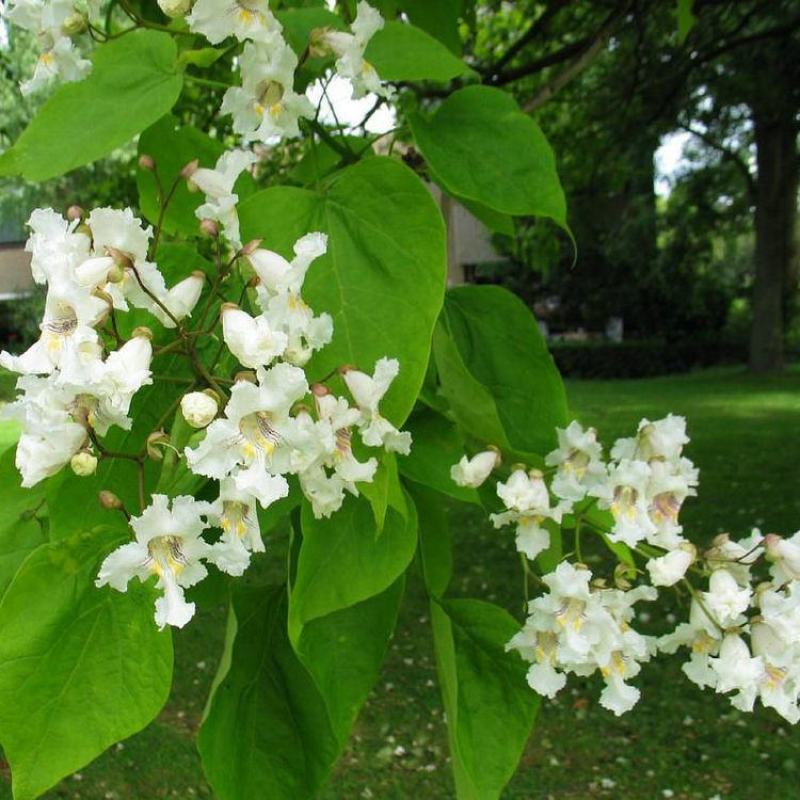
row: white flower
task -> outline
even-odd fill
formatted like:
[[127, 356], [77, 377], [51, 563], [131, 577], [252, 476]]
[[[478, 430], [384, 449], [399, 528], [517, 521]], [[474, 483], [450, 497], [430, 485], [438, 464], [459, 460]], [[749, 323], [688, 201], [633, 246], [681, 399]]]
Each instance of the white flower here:
[[344, 501], [347, 484], [340, 476], [335, 473], [329, 474], [321, 465], [317, 465], [298, 473], [298, 477], [302, 491], [311, 504], [313, 513], [316, 518], [327, 518], [340, 509]]
[[216, 399], [206, 392], [199, 392], [195, 391], [187, 394], [182, 397], [180, 407], [183, 415], [188, 424], [192, 427], [200, 429], [204, 428], [210, 424], [216, 416], [218, 412], [218, 403]]
[[[214, 505], [213, 517], [223, 530], [221, 539], [213, 545], [211, 559], [222, 571], [235, 576], [241, 575], [249, 565], [252, 552], [264, 552], [265, 548], [262, 539], [256, 509], [256, 498], [247, 492], [238, 488], [233, 477], [222, 481], [220, 485], [220, 496]], [[288, 486], [283, 478], [275, 478], [281, 484], [275, 498], [285, 497], [288, 492]]]
[[582, 500], [586, 495], [587, 490], [601, 483], [606, 474], [605, 466], [602, 461], [602, 446], [597, 442], [595, 429], [584, 430], [577, 421], [572, 421], [566, 429], [556, 428], [560, 447], [546, 455], [545, 462], [548, 466], [557, 466], [557, 472], [552, 482], [552, 490], [558, 497], [575, 502]]
[[259, 383], [255, 385], [247, 381], [239, 381], [233, 386], [224, 417], [214, 420], [206, 430], [205, 439], [195, 448], [184, 451], [192, 472], [216, 479], [226, 478], [237, 466], [249, 466], [255, 463], [274, 473], [282, 473], [288, 470], [291, 453], [284, 440], [292, 425], [289, 415], [290, 408], [309, 391], [303, 370], [280, 362], [270, 369], [258, 371]]
[[[198, 188], [205, 194], [206, 202], [196, 209], [196, 216], [200, 219], [210, 219], [220, 222], [224, 227], [226, 236], [235, 248], [241, 247], [238, 216], [236, 208], [239, 196], [233, 192], [234, 186], [240, 174], [258, 160], [253, 152], [242, 150], [231, 150], [224, 153], [218, 160], [214, 169], [199, 168], [193, 172], [189, 180], [190, 184]], [[196, 9], [204, 0], [199, 0]]]
[[800, 530], [789, 538], [783, 538], [775, 534], [768, 534], [764, 539], [767, 560], [771, 562], [770, 573], [777, 584], [782, 585], [793, 581], [800, 580]]
[[[322, 395], [315, 395], [315, 400], [321, 424], [327, 424], [329, 430], [320, 433], [318, 427], [314, 426], [314, 433], [322, 443], [331, 443], [324, 457], [324, 465], [332, 469], [347, 484], [347, 488], [354, 494], [358, 494], [354, 484], [358, 482], [372, 482], [377, 468], [377, 460], [373, 457], [364, 462], [357, 461], [352, 451], [352, 428], [360, 418], [360, 410], [351, 408], [344, 398], [337, 398], [330, 394]], [[308, 423], [312, 424], [309, 416]]]
[[266, 317], [262, 315], [254, 317], [235, 306], [225, 305], [222, 311], [223, 337], [226, 344], [238, 361], [245, 366], [253, 368], [265, 366], [278, 357], [282, 355], [287, 345], [287, 336], [283, 333], [272, 329]]
[[740, 585], [745, 586], [750, 585], [750, 568], [759, 559], [763, 552], [763, 537], [758, 529], [753, 529], [750, 536], [737, 542], [731, 540], [729, 534], [720, 534], [713, 540], [712, 547], [703, 555], [708, 566], [712, 569], [724, 569], [732, 574]]
[[744, 711], [752, 711], [759, 687], [759, 683], [765, 669], [761, 657], [752, 657], [745, 641], [737, 634], [727, 634], [723, 639], [718, 657], [709, 659], [711, 668], [717, 676], [716, 691], [722, 694], [736, 690], [737, 694], [732, 699], [732, 705]]
[[79, 220], [68, 221], [51, 209], [34, 209], [27, 223], [32, 232], [25, 245], [25, 250], [31, 254], [31, 269], [34, 280], [39, 284], [45, 284], [55, 277], [69, 277], [77, 266], [89, 257], [91, 241], [85, 233], [77, 231]]
[[703, 593], [703, 597], [707, 607], [721, 627], [725, 629], [740, 625], [745, 621], [743, 615], [750, 603], [752, 592], [749, 586], [740, 588], [733, 575], [726, 570], [720, 569], [713, 572], [709, 580], [709, 591]]
[[689, 567], [693, 562], [696, 556], [695, 549], [691, 544], [672, 551], [658, 558], [651, 559], [645, 564], [650, 575], [651, 581], [654, 586], [672, 586], [684, 577]]
[[179, 496], [172, 499], [171, 507], [166, 495], [154, 494], [150, 505], [137, 517], [130, 520], [136, 541], [121, 546], [106, 557], [100, 568], [96, 582], [98, 588], [107, 584], [124, 593], [131, 578], [136, 577], [142, 582], [152, 575], [157, 575], [156, 587], [164, 592], [155, 602], [155, 620], [160, 630], [167, 624], [182, 628], [194, 615], [195, 605], [185, 601], [183, 589], [193, 586], [207, 575], [207, 570], [202, 561], [211, 559], [213, 552], [211, 545], [203, 540], [201, 534], [208, 526], [206, 519], [212, 512], [212, 505], [187, 496]]
[[152, 231], [150, 226], [145, 227], [141, 220], [135, 216], [130, 208], [120, 210], [105, 207], [92, 210], [86, 221], [92, 233], [93, 247], [95, 253], [99, 255], [108, 255], [109, 249], [121, 252], [135, 263], [146, 260]]
[[248, 257], [260, 280], [257, 290], [259, 303], [271, 327], [286, 334], [288, 342], [284, 357], [292, 363], [302, 367], [313, 353], [330, 342], [333, 334], [333, 324], [330, 315], [324, 313], [316, 317], [303, 299], [301, 292], [305, 277], [311, 263], [327, 251], [327, 236], [317, 232], [302, 236], [294, 245], [295, 258], [289, 262], [277, 253], [262, 249], [256, 250]]
[[551, 507], [549, 494], [541, 473], [536, 470], [515, 469], [506, 482], [497, 484], [497, 493], [508, 510], [499, 514], [492, 514], [490, 518], [496, 528], [513, 522], [517, 522], [516, 535], [516, 544], [518, 551], [524, 553], [531, 561], [550, 546], [550, 533], [540, 524], [547, 518], [560, 523], [565, 507], [561, 505]]
[[707, 686], [713, 688], [716, 684], [716, 676], [709, 663], [710, 657], [718, 653], [722, 635], [719, 629], [704, 608], [695, 600], [691, 601], [689, 622], [682, 623], [671, 633], [661, 637], [658, 641], [659, 650], [666, 653], [675, 653], [680, 646], [689, 647], [691, 651], [690, 660], [682, 665], [682, 670], [691, 681], [702, 688]]
[[268, 0], [196, 0], [188, 19], [190, 29], [194, 32], [203, 34], [212, 44], [218, 44], [231, 35], [241, 41], [248, 40], [268, 40], [271, 34], [281, 30], [281, 26], [270, 10]]
[[298, 63], [297, 56], [277, 32], [267, 41], [246, 44], [239, 61], [242, 78], [242, 86], [229, 88], [224, 95], [221, 110], [223, 114], [230, 114], [233, 118], [233, 130], [243, 136], [244, 142], [257, 141], [268, 143], [276, 138], [293, 138], [300, 135], [299, 118], [313, 118], [314, 108], [306, 96], [294, 92], [294, 73]]
[[487, 450], [477, 454], [470, 459], [465, 456], [462, 457], [458, 464], [452, 466], [450, 472], [451, 478], [458, 486], [477, 488], [483, 484], [492, 472], [500, 464], [500, 456], [498, 452], [493, 450]]
[[684, 417], [670, 414], [663, 419], [652, 422], [646, 419], [642, 419], [639, 425], [637, 437], [629, 439], [619, 439], [612, 448], [611, 455], [614, 460], [633, 459], [646, 461], [657, 460], [674, 461], [679, 458], [683, 447], [690, 441], [686, 433], [686, 421]]
[[791, 724], [796, 724], [800, 719], [800, 708], [798, 708], [798, 695], [800, 695], [800, 656], [797, 636], [787, 642], [780, 636], [772, 625], [765, 622], [755, 622], [750, 631], [753, 654], [763, 661], [763, 671], [760, 676], [758, 689], [760, 698], [764, 706], [772, 708]]
[[687, 459], [681, 459], [677, 462], [651, 461], [650, 466], [651, 474], [647, 489], [650, 519], [656, 529], [646, 537], [651, 544], [669, 549], [673, 549], [679, 546], [683, 540], [680, 535], [683, 529], [678, 522], [678, 516], [685, 498], [696, 494], [697, 472]]
[[350, 81], [353, 88], [353, 98], [357, 99], [370, 92], [391, 99], [393, 91], [382, 83], [374, 67], [364, 59], [364, 53], [372, 36], [385, 25], [381, 14], [366, 1], [362, 0], [357, 5], [357, 15], [351, 27], [352, 33], [330, 31], [326, 33], [323, 40], [337, 57], [335, 66], [338, 75]]
[[609, 537], [612, 542], [623, 542], [631, 547], [655, 532], [656, 528], [650, 519], [646, 492], [651, 470], [646, 462], [623, 459], [620, 463], [612, 466], [605, 482], [589, 490], [587, 494], [599, 498], [599, 507], [610, 509], [615, 521], [613, 530]]
[[200, 298], [205, 282], [205, 274], [200, 271], [195, 271], [189, 276], [179, 282], [159, 298], [164, 306], [169, 310], [171, 317], [155, 303], [150, 306], [150, 310], [163, 325], [168, 328], [176, 328], [175, 319], [179, 322], [191, 314]]
[[359, 427], [364, 443], [370, 446], [384, 446], [387, 450], [406, 455], [410, 452], [411, 442], [411, 433], [399, 431], [379, 413], [378, 405], [399, 371], [399, 362], [395, 359], [381, 358], [376, 363], [373, 377], [352, 368], [345, 373], [343, 378], [361, 412]]
[[[70, 82], [80, 81], [90, 72], [92, 64], [89, 60], [82, 58], [79, 51], [68, 37], [58, 36], [46, 47], [37, 60], [32, 77], [20, 84], [20, 89], [23, 95], [33, 94], [47, 87], [57, 78]], [[44, 36], [45, 41], [51, 37]]]

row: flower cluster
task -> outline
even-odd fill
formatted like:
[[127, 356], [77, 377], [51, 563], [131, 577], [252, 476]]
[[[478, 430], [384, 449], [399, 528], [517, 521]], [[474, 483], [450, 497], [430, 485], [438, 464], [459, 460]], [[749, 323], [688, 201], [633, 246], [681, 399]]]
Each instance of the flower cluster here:
[[[634, 437], [616, 440], [607, 461], [595, 432], [574, 422], [557, 432], [559, 447], [545, 457], [546, 472], [515, 465], [507, 479], [497, 483], [496, 491], [505, 508], [491, 517], [496, 527], [515, 523], [517, 550], [532, 561], [551, 547], [550, 525], [574, 530], [576, 565], [563, 558], [555, 570], [541, 577], [546, 593], [530, 601], [525, 626], [507, 645], [531, 663], [527, 681], [538, 694], [553, 698], [565, 685], [567, 673], [585, 677], [599, 671], [606, 684], [599, 702], [618, 715], [632, 708], [641, 693], [627, 683], [656, 652], [673, 653], [686, 646], [691, 654], [682, 669], [693, 683], [730, 695], [734, 707], [750, 712], [757, 698], [794, 724], [800, 717], [800, 531], [789, 539], [756, 531], [738, 542], [723, 534], [702, 554], [685, 538], [677, 516], [686, 498], [695, 494], [699, 472], [682, 452], [689, 439], [684, 418], [671, 415], [654, 422], [642, 420]], [[659, 638], [641, 634], [632, 628], [635, 602], [657, 599], [659, 588], [680, 584], [691, 596], [689, 619]], [[587, 529], [619, 554], [622, 546], [627, 556], [614, 572], [615, 589], [603, 577], [595, 577], [581, 559], [580, 530]], [[490, 448], [452, 467], [452, 478], [461, 486], [480, 487], [501, 464], [499, 451]], [[768, 561], [770, 581], [756, 575], [758, 565]], [[630, 585], [636, 574], [649, 577], [649, 584]], [[635, 568], [633, 558], [644, 559], [644, 570]]]
[[89, 14], [93, 9], [91, 3], [83, 8], [73, 0], [12, 0], [7, 15], [10, 22], [34, 34], [38, 41], [40, 52], [32, 77], [20, 85], [23, 94], [31, 94], [50, 84], [58, 77], [67, 82], [78, 81], [85, 77], [91, 69], [91, 62], [82, 57], [74, 39], [87, 30]]
[[85, 474], [94, 470], [98, 441], [113, 425], [127, 430], [132, 425], [128, 415], [133, 396], [143, 386], [151, 383], [151, 335], [148, 328], [135, 329], [131, 338], [109, 354], [98, 329], [114, 311], [127, 311], [130, 305], [148, 310], [159, 320], [171, 326], [190, 313], [202, 290], [203, 277], [195, 274], [168, 289], [156, 265], [146, 260], [152, 229], [144, 227], [129, 209], [96, 208], [84, 221], [80, 209], [72, 209], [68, 220], [50, 209], [36, 209], [28, 220], [32, 233], [25, 248], [31, 253], [34, 280], [48, 287], [40, 337], [23, 355], [0, 354], [0, 365], [22, 375], [17, 384], [20, 396], [2, 410], [5, 416], [17, 419], [23, 427], [15, 459], [25, 486], [32, 486], [74, 460], [74, 467]]

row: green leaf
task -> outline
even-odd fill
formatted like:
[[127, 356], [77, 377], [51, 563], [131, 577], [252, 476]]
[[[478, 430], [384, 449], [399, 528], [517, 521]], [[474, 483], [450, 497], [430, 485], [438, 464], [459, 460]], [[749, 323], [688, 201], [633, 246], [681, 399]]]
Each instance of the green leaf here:
[[376, 527], [379, 534], [383, 529], [388, 508], [392, 506], [405, 517], [406, 507], [399, 480], [397, 464], [397, 460], [393, 453], [385, 452], [380, 457], [377, 470], [372, 482], [368, 483], [358, 484], [360, 491], [369, 501], [372, 507]]
[[678, 43], [683, 44], [696, 23], [697, 19], [694, 13], [694, 0], [677, 0], [677, 29]]
[[336, 735], [340, 750], [344, 749], [352, 726], [371, 689], [377, 680], [394, 630], [403, 594], [404, 580], [402, 576], [383, 592], [355, 605], [314, 620], [305, 625], [295, 645], [296, 652], [312, 676], [325, 702], [331, 724]]
[[411, 170], [394, 160], [375, 156], [337, 173], [318, 191], [281, 186], [260, 191], [240, 204], [239, 211], [244, 240], [263, 237], [265, 246], [291, 257], [293, 243], [307, 232], [319, 230], [329, 234], [328, 252], [310, 267], [303, 295], [315, 312], [328, 311], [334, 319], [334, 340], [314, 357], [306, 368], [311, 380], [317, 380], [344, 364], [352, 364], [371, 373], [376, 360], [384, 356], [398, 358], [401, 371], [382, 403], [382, 412], [397, 425], [402, 424], [416, 400], [427, 368], [431, 335], [442, 301], [446, 272], [445, 233], [441, 215], [428, 190]]
[[223, 661], [198, 739], [198, 746], [209, 783], [220, 800], [250, 800], [261, 797], [277, 800], [301, 800], [311, 797], [324, 779], [339, 750], [325, 704], [312, 679], [292, 649], [286, 634], [286, 593], [284, 587], [255, 588], [237, 587], [231, 610], [234, 617]]
[[441, 322], [435, 337], [435, 354], [442, 390], [458, 423], [477, 439], [520, 453], [544, 455], [556, 446], [555, 427], [566, 425], [568, 416], [564, 385], [532, 314], [522, 301], [507, 290], [494, 286], [460, 286], [448, 292]]
[[421, 408], [412, 415], [405, 428], [412, 433], [413, 446], [409, 455], [401, 459], [399, 465], [401, 473], [407, 478], [453, 498], [466, 502], [480, 504], [479, 494], [472, 488], [458, 486], [452, 479], [450, 473], [451, 467], [457, 463], [465, 453], [463, 437], [453, 423], [432, 409]]
[[416, 113], [409, 119], [416, 143], [436, 180], [454, 196], [477, 202], [502, 213], [513, 215], [534, 215], [548, 217], [567, 230], [566, 202], [556, 169], [555, 158], [547, 140], [536, 122], [520, 110], [512, 95], [499, 89], [483, 86], [470, 86], [451, 94], [428, 119]]
[[460, 55], [462, 48], [461, 40], [458, 29], [459, 17], [463, 7], [463, 0], [438, 0], [434, 2], [427, 0], [400, 0], [400, 6], [407, 15], [411, 23], [422, 29], [442, 42], [456, 55]]
[[[327, 176], [343, 163], [343, 155], [328, 143], [320, 141], [309, 140], [309, 145], [304, 155], [289, 172], [288, 176], [292, 181], [302, 185], [309, 186], [318, 182]], [[369, 140], [363, 137], [348, 135], [342, 136], [331, 136], [332, 140], [350, 148], [352, 152], [362, 158], [368, 158], [374, 155]]]
[[437, 598], [444, 595], [451, 580], [453, 569], [452, 538], [450, 534], [446, 498], [437, 492], [422, 486], [416, 485], [409, 488], [417, 510], [419, 521], [419, 547], [424, 579], [429, 593]]
[[506, 611], [489, 603], [468, 599], [431, 602], [436, 660], [448, 724], [448, 734], [458, 800], [496, 800], [515, 771], [531, 730], [539, 705], [539, 698], [527, 685], [525, 664], [516, 653], [505, 653], [505, 644], [517, 632], [519, 625]]
[[20, 477], [15, 465], [15, 448], [11, 447], [0, 455], [0, 484], [3, 488], [3, 501], [0, 507], [0, 598], [2, 597], [20, 565], [31, 552], [47, 540], [42, 523], [35, 518], [38, 508], [45, 500], [47, 482], [43, 482], [30, 489], [20, 487]]
[[373, 65], [381, 79], [389, 81], [420, 81], [429, 80], [443, 83], [472, 72], [466, 63], [450, 51], [447, 47], [424, 31], [410, 24], [389, 20], [370, 40], [365, 53], [366, 60]]
[[308, 504], [304, 503], [301, 516], [303, 538], [297, 562], [297, 570], [291, 594], [289, 629], [293, 642], [299, 642], [301, 629], [311, 621], [356, 604], [384, 591], [404, 572], [414, 555], [417, 539], [417, 521], [413, 503], [408, 502], [408, 519], [391, 507], [387, 511], [383, 529], [378, 536], [371, 506], [365, 499], [348, 497], [341, 509], [328, 519], [319, 520], [314, 517]]
[[166, 33], [142, 29], [96, 48], [92, 73], [82, 82], [64, 84], [47, 100], [13, 147], [13, 156], [5, 153], [0, 168], [1, 175], [19, 174], [31, 181], [40, 181], [63, 174], [77, 167], [99, 159], [127, 142], [172, 108], [182, 89], [182, 75], [177, 65], [177, 49], [173, 38]]
[[109, 588], [98, 589], [93, 585], [101, 558], [126, 537], [118, 530], [103, 529], [39, 547], [25, 560], [0, 604], [0, 741], [11, 766], [15, 800], [32, 800], [67, 775], [87, 764], [112, 744], [140, 730], [154, 718], [168, 697], [172, 673], [172, 649], [170, 632], [158, 632], [153, 619], [153, 589], [133, 581], [124, 595]]
[[509, 215], [498, 212], [480, 203], [462, 198], [458, 198], [458, 201], [463, 204], [466, 209], [481, 222], [492, 232], [501, 234], [507, 236], [515, 236], [516, 230], [513, 217]]

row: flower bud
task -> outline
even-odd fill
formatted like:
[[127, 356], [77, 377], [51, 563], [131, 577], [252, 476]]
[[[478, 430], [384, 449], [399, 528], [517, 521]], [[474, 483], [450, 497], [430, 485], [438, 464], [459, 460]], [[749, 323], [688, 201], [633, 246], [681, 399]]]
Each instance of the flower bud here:
[[148, 457], [155, 461], [159, 461], [163, 460], [163, 446], [170, 443], [169, 436], [162, 430], [157, 430], [148, 435], [146, 442], [146, 450]]
[[188, 13], [192, 5], [191, 0], [157, 0], [159, 7], [165, 15], [171, 18], [176, 18], [181, 17]]
[[214, 220], [208, 219], [203, 219], [200, 223], [199, 228], [202, 233], [213, 238], [217, 238], [220, 232], [218, 223]]
[[189, 182], [189, 187], [190, 191], [197, 191], [198, 187], [191, 182], [191, 178], [198, 169], [199, 167], [199, 159], [194, 159], [186, 164], [181, 170], [180, 175]]
[[245, 244], [239, 251], [238, 255], [246, 256], [250, 256], [258, 249], [263, 239], [253, 239]]
[[625, 591], [629, 590], [632, 585], [631, 581], [635, 579], [637, 572], [636, 568], [628, 564], [622, 563], [618, 563], [614, 571], [614, 583], [617, 589]]
[[480, 487], [488, 478], [494, 469], [500, 465], [501, 461], [500, 456], [496, 449], [488, 449], [477, 454], [470, 459], [465, 456], [456, 464], [452, 466], [450, 474], [453, 481], [460, 486], [474, 488]]
[[218, 401], [208, 393], [202, 392], [192, 392], [183, 396], [180, 404], [182, 413], [187, 422], [191, 427], [199, 429], [204, 428], [210, 424], [216, 416], [218, 412]]
[[66, 216], [68, 220], [73, 221], [82, 219], [85, 213], [82, 207], [74, 204], [69, 207], [66, 212]]
[[309, 47], [308, 51], [310, 57], [318, 58], [322, 58], [331, 54], [332, 50], [328, 41], [328, 38], [331, 31], [328, 27], [316, 27], [310, 32], [309, 39]]
[[84, 16], [79, 13], [73, 13], [66, 17], [60, 28], [65, 36], [70, 37], [83, 32], [87, 27], [87, 21]]
[[98, 460], [93, 454], [87, 451], [81, 451], [72, 456], [70, 464], [72, 470], [78, 477], [87, 477], [93, 475], [97, 468]]
[[330, 392], [330, 390], [326, 386], [320, 383], [313, 383], [310, 388], [312, 394], [317, 397], [327, 396]]
[[154, 171], [156, 167], [155, 161], [153, 157], [147, 154], [141, 154], [138, 160], [138, 164], [141, 169], [148, 171]]
[[123, 503], [117, 495], [107, 490], [104, 490], [98, 493], [98, 500], [101, 506], [106, 509], [111, 510], [123, 509], [124, 507]]

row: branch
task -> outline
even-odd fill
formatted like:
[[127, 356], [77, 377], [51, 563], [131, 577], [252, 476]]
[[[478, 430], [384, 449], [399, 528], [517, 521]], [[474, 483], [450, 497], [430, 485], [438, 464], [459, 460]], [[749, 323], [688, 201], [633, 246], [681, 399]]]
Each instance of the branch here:
[[544, 31], [550, 21], [562, 8], [572, 0], [553, 0], [539, 17], [531, 23], [527, 30], [513, 43], [502, 57], [494, 65], [487, 68], [484, 73], [489, 83], [494, 78], [499, 76], [504, 68], [512, 61], [514, 57], [526, 47], [539, 33]]
[[729, 161], [736, 166], [741, 173], [745, 181], [749, 198], [752, 202], [756, 195], [756, 188], [755, 181], [748, 166], [739, 154], [719, 142], [715, 140], [706, 133], [697, 130], [686, 124], [679, 124], [679, 128], [698, 138], [711, 148], [717, 151], [722, 155], [723, 159]]

